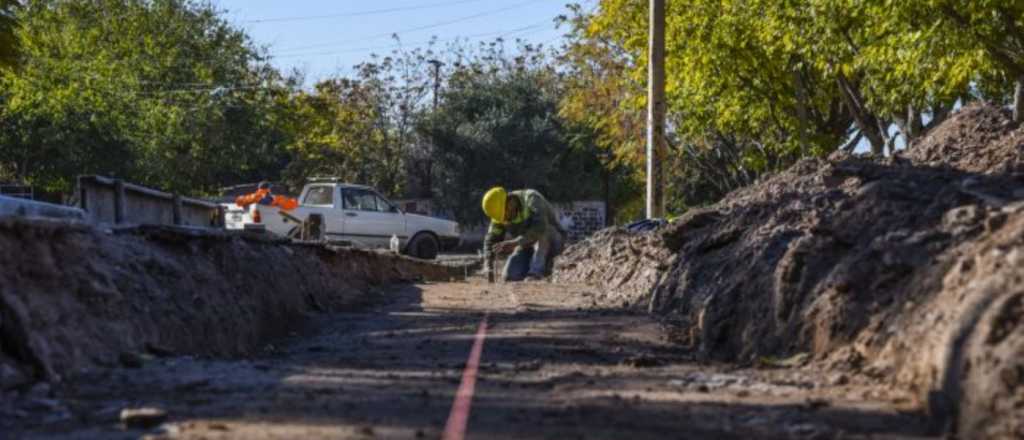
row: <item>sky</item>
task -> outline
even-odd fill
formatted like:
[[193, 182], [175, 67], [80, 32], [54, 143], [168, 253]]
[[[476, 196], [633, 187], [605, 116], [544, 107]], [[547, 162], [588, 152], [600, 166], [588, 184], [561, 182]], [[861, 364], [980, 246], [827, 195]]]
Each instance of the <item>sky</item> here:
[[[398, 47], [391, 34], [399, 34], [404, 49], [422, 46], [436, 36], [440, 46], [457, 39], [471, 42], [490, 41], [498, 37], [508, 40], [519, 38], [531, 43], [557, 44], [566, 30], [556, 28], [554, 18], [567, 12], [566, 3], [581, 3], [586, 10], [593, 10], [598, 0], [282, 0], [212, 0], [214, 4], [225, 12], [224, 17], [231, 23], [246, 30], [257, 45], [267, 47], [275, 65], [285, 73], [297, 69], [304, 73], [307, 87], [323, 78], [349, 75], [356, 64], [370, 59], [371, 53], [387, 54]], [[857, 152], [869, 151], [869, 144], [863, 139], [857, 146]], [[902, 138], [896, 143], [902, 149]]]
[[[404, 48], [422, 46], [434, 36], [440, 43], [463, 38], [471, 42], [492, 40], [498, 36], [508, 40], [519, 38], [532, 43], [557, 43], [566, 29], [556, 29], [553, 19], [567, 12], [566, 4], [572, 0], [253, 0], [213, 0], [214, 4], [225, 11], [225, 17], [230, 23], [245, 29], [257, 45], [268, 47], [276, 66], [285, 71], [298, 69], [305, 73], [307, 83], [329, 77], [350, 74], [353, 66], [370, 58], [371, 53], [386, 54], [397, 47], [391, 35], [397, 32]], [[574, 0], [588, 7], [593, 6], [597, 0]]]

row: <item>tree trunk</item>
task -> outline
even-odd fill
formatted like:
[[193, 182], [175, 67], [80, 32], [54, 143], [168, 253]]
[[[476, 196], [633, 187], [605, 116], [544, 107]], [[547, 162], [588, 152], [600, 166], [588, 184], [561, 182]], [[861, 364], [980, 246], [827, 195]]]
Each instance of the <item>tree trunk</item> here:
[[872, 154], [879, 156], [884, 155], [887, 138], [886, 133], [880, 129], [880, 125], [878, 119], [866, 109], [863, 99], [856, 87], [846, 78], [844, 74], [839, 73], [837, 77], [837, 81], [847, 106], [849, 107], [854, 118], [855, 123], [860, 131], [870, 141]]
[[914, 105], [908, 105], [904, 115], [894, 117], [894, 121], [898, 127], [907, 147], [912, 141], [921, 136], [924, 130], [924, 126], [921, 113]]
[[1017, 77], [1015, 85], [1014, 101], [1013, 106], [1013, 118], [1014, 122], [1019, 123], [1024, 122], [1024, 75], [1022, 75]]
[[855, 150], [857, 146], [864, 137], [863, 132], [858, 130], [855, 136], [849, 140], [846, 144], [842, 145], [839, 149], [847, 153], [851, 153]]
[[793, 73], [796, 96], [797, 115], [799, 120], [798, 133], [800, 145], [800, 158], [809, 155], [810, 151], [807, 134], [808, 128], [808, 121], [807, 96], [800, 70], [794, 67]]

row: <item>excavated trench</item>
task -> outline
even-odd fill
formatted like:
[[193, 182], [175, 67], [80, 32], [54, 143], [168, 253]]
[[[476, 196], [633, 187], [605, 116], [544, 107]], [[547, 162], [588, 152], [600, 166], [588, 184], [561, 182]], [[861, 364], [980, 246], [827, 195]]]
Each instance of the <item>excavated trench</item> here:
[[6, 385], [0, 392], [0, 437], [89, 439], [132, 438], [439, 438], [456, 412], [471, 363], [466, 357], [479, 339], [483, 346], [466, 412], [466, 436], [478, 438], [704, 438], [740, 439], [837, 438], [920, 438], [932, 429], [904, 392], [861, 375], [833, 375], [827, 370], [800, 369], [782, 362], [770, 367], [703, 361], [692, 348], [666, 337], [666, 328], [644, 311], [630, 310], [614, 294], [585, 286], [543, 282], [488, 284], [479, 278], [454, 283], [468, 268], [436, 265], [384, 254], [289, 243], [264, 237], [156, 227], [103, 230], [76, 223], [8, 218], [0, 221], [0, 239], [5, 250], [3, 284], [3, 356]]

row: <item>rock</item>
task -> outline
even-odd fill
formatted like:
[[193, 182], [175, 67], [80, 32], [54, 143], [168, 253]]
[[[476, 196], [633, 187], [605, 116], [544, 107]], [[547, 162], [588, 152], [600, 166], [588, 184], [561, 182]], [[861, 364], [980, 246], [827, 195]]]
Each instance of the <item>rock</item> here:
[[174, 356], [174, 352], [170, 349], [153, 343], [146, 343], [146, 350], [151, 354], [158, 357], [170, 357]]
[[177, 391], [190, 391], [204, 387], [210, 384], [210, 379], [206, 378], [190, 378], [192, 379], [187, 379], [176, 385], [175, 385], [174, 389]]
[[810, 410], [815, 410], [829, 406], [830, 402], [826, 399], [820, 398], [808, 398], [804, 403], [805, 407]]
[[227, 424], [219, 422], [214, 422], [210, 423], [207, 427], [211, 430], [222, 431], [230, 431], [231, 429]]
[[32, 398], [25, 401], [24, 407], [30, 410], [37, 411], [53, 411], [61, 406], [60, 401], [55, 399], [41, 398]]
[[0, 364], [0, 390], [5, 390], [25, 385], [31, 382], [31, 377], [22, 372], [22, 371], [7, 364]]
[[820, 427], [811, 423], [795, 423], [784, 427], [791, 437], [813, 438], [822, 433], [822, 431]]
[[46, 425], [58, 423], [63, 422], [70, 420], [73, 416], [68, 410], [61, 408], [54, 408], [51, 413], [46, 415], [41, 418], [41, 422]]
[[841, 386], [849, 384], [849, 378], [847, 375], [840, 373], [834, 375], [829, 378], [829, 383], [833, 386]]
[[127, 368], [142, 368], [144, 364], [144, 360], [142, 356], [136, 353], [130, 352], [122, 352], [119, 356], [119, 361], [121, 365]]
[[127, 408], [122, 410], [120, 414], [120, 420], [126, 428], [133, 429], [150, 429], [160, 425], [167, 419], [168, 413], [163, 409], [152, 407], [143, 407], [141, 408]]
[[32, 386], [30, 389], [26, 391], [24, 396], [27, 398], [42, 398], [49, 397], [53, 388], [48, 383], [44, 382], [39, 382]]
[[103, 423], [110, 423], [118, 421], [120, 416], [121, 405], [111, 405], [99, 409], [87, 415], [89, 420]]
[[666, 364], [664, 360], [656, 357], [645, 355], [633, 356], [623, 361], [623, 364], [629, 366], [636, 368], [646, 368], [662, 366]]

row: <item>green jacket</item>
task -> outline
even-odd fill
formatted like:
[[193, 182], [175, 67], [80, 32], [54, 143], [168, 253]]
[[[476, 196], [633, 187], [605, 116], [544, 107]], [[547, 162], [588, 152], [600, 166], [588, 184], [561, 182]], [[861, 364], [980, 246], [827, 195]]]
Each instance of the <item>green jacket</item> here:
[[552, 205], [536, 190], [525, 189], [510, 192], [509, 196], [519, 198], [522, 208], [517, 218], [513, 219], [508, 223], [503, 224], [492, 221], [484, 240], [484, 252], [491, 253], [493, 245], [503, 240], [506, 234], [512, 236], [521, 245], [537, 242], [547, 234], [554, 232], [560, 232], [561, 228]]

